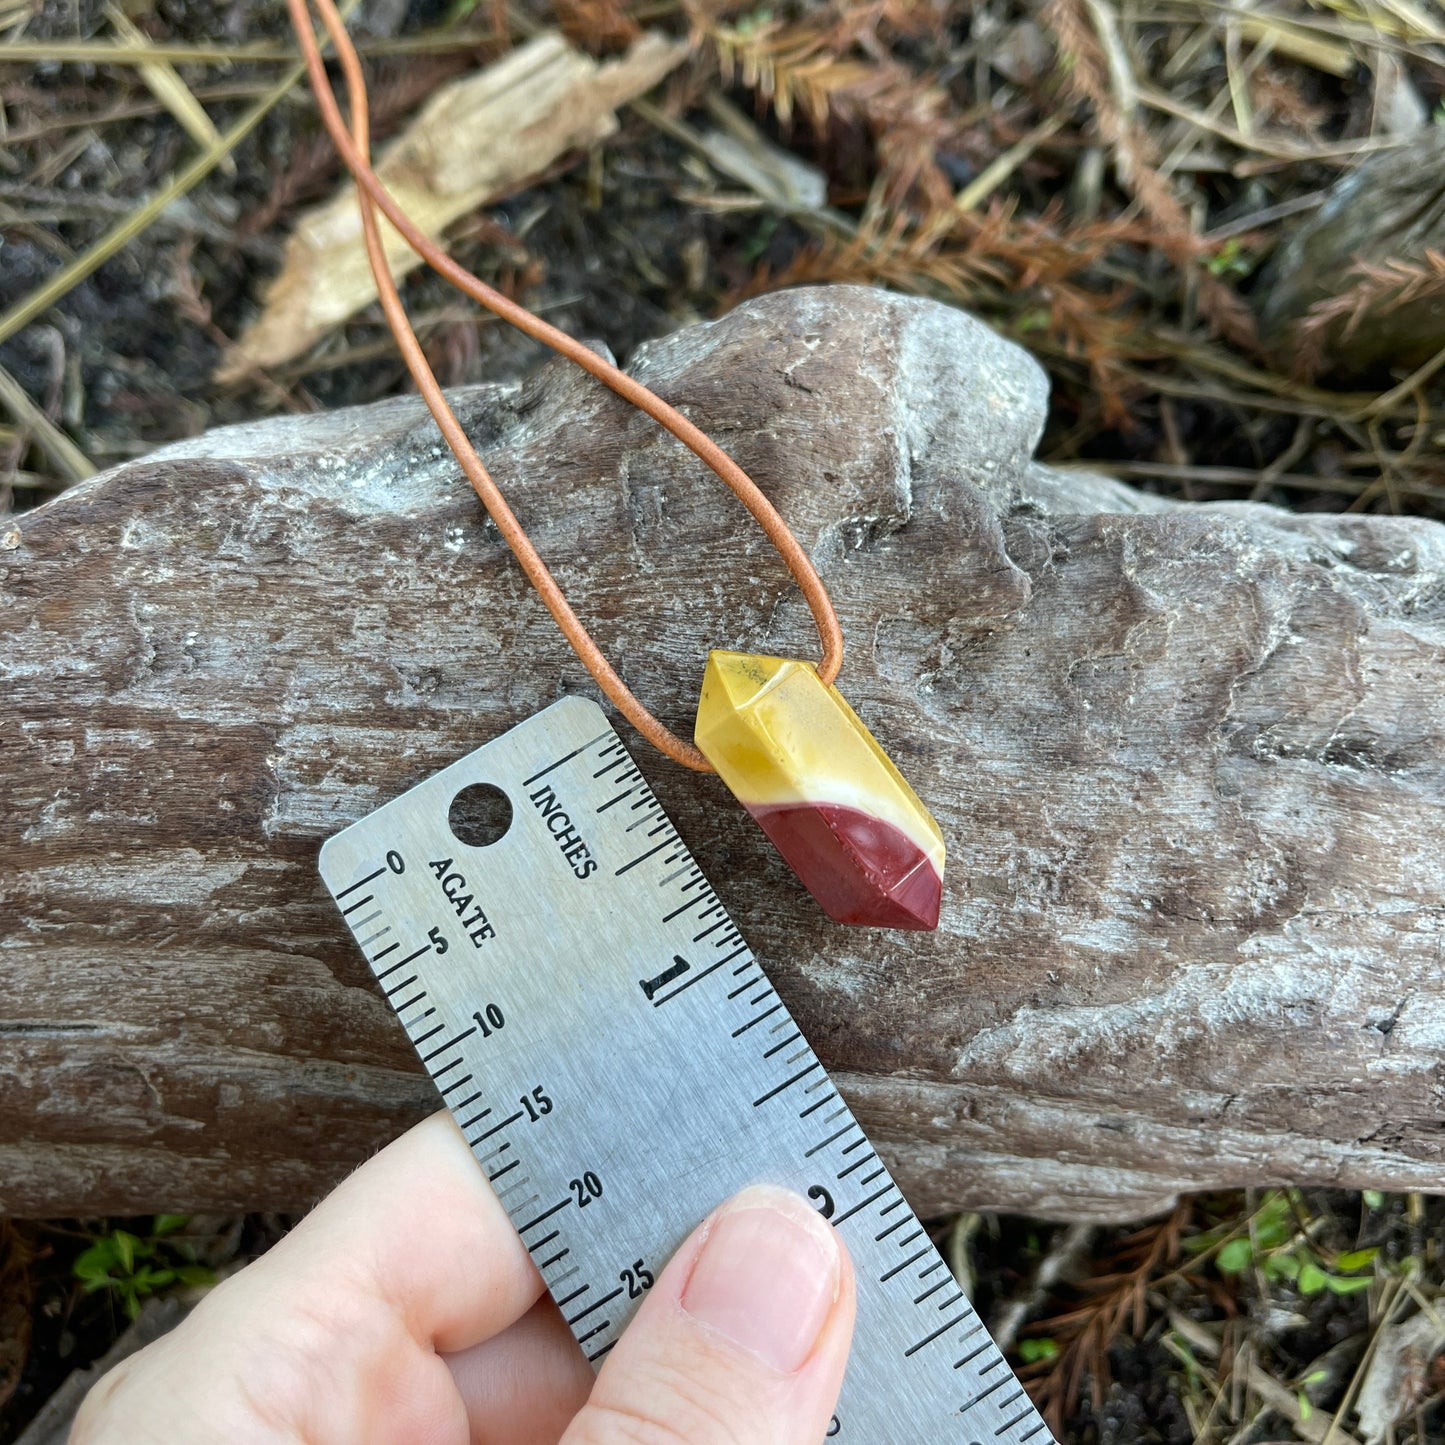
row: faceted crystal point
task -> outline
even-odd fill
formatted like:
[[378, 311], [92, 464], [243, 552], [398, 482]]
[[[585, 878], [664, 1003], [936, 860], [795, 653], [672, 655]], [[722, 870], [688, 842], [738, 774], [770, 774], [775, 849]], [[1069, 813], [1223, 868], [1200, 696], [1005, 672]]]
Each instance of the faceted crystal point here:
[[937, 928], [946, 845], [935, 821], [838, 691], [824, 684], [810, 663], [714, 650], [706, 667], [695, 732], [697, 746], [831, 918], [846, 924], [921, 930]]

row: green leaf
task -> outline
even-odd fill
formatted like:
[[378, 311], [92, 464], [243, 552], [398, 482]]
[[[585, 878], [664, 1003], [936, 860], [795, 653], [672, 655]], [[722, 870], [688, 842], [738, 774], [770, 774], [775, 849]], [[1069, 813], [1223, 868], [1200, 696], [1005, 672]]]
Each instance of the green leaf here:
[[1379, 1246], [1344, 1252], [1336, 1256], [1334, 1263], [1336, 1268], [1346, 1272], [1359, 1270], [1372, 1263], [1379, 1252]]
[[1302, 1265], [1296, 1285], [1302, 1295], [1311, 1296], [1319, 1293], [1327, 1286], [1329, 1278], [1319, 1266], [1312, 1262], [1307, 1262]]
[[1244, 248], [1237, 237], [1228, 239], [1206, 263], [1207, 268], [1215, 277], [1248, 276], [1254, 268], [1254, 260]]
[[1373, 1282], [1373, 1278], [1369, 1276], [1361, 1276], [1341, 1277], [1327, 1274], [1324, 1278], [1325, 1287], [1337, 1295], [1348, 1295], [1368, 1289]]
[[191, 1216], [187, 1214], [160, 1214], [155, 1217], [152, 1233], [154, 1237], [160, 1238], [178, 1232], [189, 1224]]
[[[1362, 1195], [1363, 1201], [1370, 1210], [1377, 1210], [1383, 1207], [1386, 1197], [1381, 1191], [1373, 1190], [1365, 1190]], [[1445, 102], [1442, 102], [1442, 109], [1445, 109]]]
[[95, 1280], [103, 1280], [109, 1277], [116, 1262], [115, 1254], [108, 1240], [100, 1240], [88, 1247], [73, 1263], [72, 1272], [76, 1278], [84, 1281]]
[[1027, 1338], [1019, 1342], [1018, 1351], [1021, 1361], [1027, 1364], [1054, 1359], [1059, 1353], [1059, 1347], [1056, 1341], [1051, 1338]]
[[137, 1250], [140, 1242], [134, 1235], [122, 1230], [115, 1230], [111, 1237], [122, 1270], [126, 1273], [133, 1272]]
[[1250, 1239], [1241, 1237], [1230, 1241], [1223, 1246], [1219, 1252], [1216, 1263], [1221, 1273], [1228, 1274], [1237, 1274], [1248, 1268], [1253, 1256], [1253, 1248]]
[[206, 1287], [216, 1284], [216, 1274], [213, 1269], [199, 1265], [183, 1265], [177, 1267], [174, 1272], [178, 1280], [185, 1285], [196, 1287]]
[[1297, 1392], [1297, 1405], [1300, 1422], [1308, 1421], [1313, 1413], [1313, 1406], [1303, 1390]]
[[1267, 1256], [1262, 1266], [1266, 1277], [1272, 1280], [1285, 1280], [1294, 1281], [1298, 1279], [1301, 1268], [1300, 1260], [1292, 1253], [1281, 1252]]
[[1287, 1199], [1281, 1195], [1274, 1195], [1258, 1211], [1255, 1220], [1253, 1236], [1259, 1248], [1264, 1251], [1274, 1248], [1285, 1243], [1294, 1232], [1294, 1221]]
[[1305, 1376], [1301, 1381], [1301, 1385], [1306, 1387], [1326, 1381], [1329, 1377], [1329, 1372], [1324, 1369], [1316, 1369]]

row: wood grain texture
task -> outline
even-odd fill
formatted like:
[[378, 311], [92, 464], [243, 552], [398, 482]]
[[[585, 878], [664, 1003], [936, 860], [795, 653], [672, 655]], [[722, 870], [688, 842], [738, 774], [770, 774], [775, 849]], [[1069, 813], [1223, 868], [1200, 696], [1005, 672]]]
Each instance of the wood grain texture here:
[[[1421, 520], [1293, 515], [1258, 505], [1174, 506], [1103, 478], [1052, 472], [1031, 460], [1047, 402], [1043, 375], [1026, 355], [956, 310], [866, 289], [776, 294], [645, 348], [633, 370], [732, 449], [778, 502], [831, 585], [850, 645], [841, 685], [939, 818], [951, 849], [942, 928], [930, 937], [849, 930], [827, 923], [720, 784], [643, 755], [643, 767], [814, 1043], [923, 1211], [970, 1205], [1109, 1219], [1150, 1211], [1180, 1189], [1290, 1181], [1429, 1190], [1445, 1181], [1445, 527]], [[214, 433], [99, 477], [20, 519], [0, 544], [5, 607], [0, 728], [0, 1208], [42, 1214], [304, 1204], [436, 1100], [315, 875], [321, 839], [585, 680], [415, 403], [403, 398], [358, 411], [279, 419]], [[626, 676], [671, 725], [686, 729], [708, 645], [811, 656], [808, 614], [760, 534], [689, 454], [588, 379], [558, 363], [519, 383], [457, 393], [458, 410], [577, 607]]]

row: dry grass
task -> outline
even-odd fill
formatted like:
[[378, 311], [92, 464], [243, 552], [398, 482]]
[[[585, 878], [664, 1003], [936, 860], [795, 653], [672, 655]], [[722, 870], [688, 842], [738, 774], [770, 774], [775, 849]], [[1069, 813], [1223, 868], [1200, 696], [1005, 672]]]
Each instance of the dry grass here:
[[[1020, 1345], [1022, 1377], [1059, 1439], [1134, 1440], [1156, 1438], [1207, 1445], [1230, 1442], [1301, 1440], [1317, 1445], [1360, 1445], [1361, 1438], [1419, 1445], [1438, 1439], [1445, 1417], [1445, 1363], [1418, 1344], [1422, 1332], [1401, 1323], [1437, 1317], [1442, 1290], [1439, 1225], [1445, 1206], [1422, 1198], [1288, 1192], [1184, 1199], [1165, 1219], [1099, 1239], [1092, 1256], [1036, 1315]], [[1062, 1231], [1037, 1265], [1047, 1272], [1051, 1250], [1070, 1248]], [[1445, 1345], [1445, 1320], [1439, 1321], [1438, 1340]]]
[[[1339, 337], [1442, 298], [1445, 263], [1439, 248], [1364, 257], [1337, 293], [1316, 302], [1283, 349], [1262, 339], [1261, 317], [1282, 243], [1362, 159], [1412, 143], [1400, 127], [1414, 105], [1432, 117], [1445, 94], [1445, 13], [1434, 0], [1275, 0], [1267, 9], [1214, 0], [955, 0], [829, 0], [754, 6], [730, 0], [561, 0], [529, 10], [462, 1], [445, 18], [367, 37], [379, 133], [401, 122], [438, 80], [549, 20], [595, 54], [613, 54], [651, 23], [691, 37], [691, 66], [602, 149], [456, 233], [467, 261], [563, 325], [626, 350], [639, 338], [778, 286], [834, 280], [884, 285], [969, 307], [1042, 358], [1056, 386], [1049, 454], [1184, 497], [1242, 496], [1310, 507], [1445, 511], [1445, 352], [1382, 376], [1341, 377], [1328, 364]], [[81, 27], [49, 27], [34, 0], [0, 0], [0, 514], [40, 502], [92, 471], [219, 420], [368, 399], [402, 384], [377, 318], [361, 317], [286, 371], [238, 392], [210, 380], [215, 357], [249, 316], [295, 214], [337, 181], [276, 10], [205, 0], [185, 26], [139, 6], [122, 37], [97, 7]], [[1169, 1219], [1101, 1239], [1081, 1276], [1059, 1290], [1026, 1287], [1048, 1258], [1047, 1229], [1004, 1224], [1023, 1244], [991, 1250], [995, 1315], [1027, 1298], [1023, 1372], [1063, 1438], [1094, 1442], [1296, 1440], [1349, 1445], [1365, 1380], [1394, 1323], [1440, 1296], [1440, 1205], [1293, 1196], [1186, 1201]], [[418, 327], [447, 381], [469, 381], [519, 364], [505, 337], [423, 276], [408, 283]], [[723, 95], [751, 114], [757, 148], [782, 148], [824, 176], [828, 202], [802, 205], [716, 167], [704, 132]], [[1439, 1365], [1427, 1360], [1410, 1380], [1392, 1438], [1403, 1445], [1442, 1438]], [[27, 1278], [15, 1234], [0, 1235], [0, 1273], [13, 1297]], [[1331, 1278], [1365, 1280], [1341, 1294], [1300, 1272], [1311, 1259]], [[1379, 1245], [1365, 1270], [1342, 1270], [1353, 1249]]]
[[[741, 275], [735, 226], [713, 225], [714, 260], [667, 309], [706, 313], [771, 287], [822, 280], [879, 283], [968, 306], [1035, 350], [1055, 375], [1054, 459], [1120, 460], [1136, 478], [1188, 495], [1282, 495], [1273, 476], [1322, 477], [1313, 505], [1437, 509], [1445, 479], [1432, 437], [1442, 423], [1437, 364], [1343, 389], [1327, 375], [1331, 349], [1364, 323], [1440, 296], [1440, 252], [1365, 258], [1344, 290], [1315, 304], [1284, 351], [1259, 342], [1260, 277], [1282, 237], [1318, 206], [1330, 183], [1366, 155], [1406, 144], [1402, 114], [1436, 107], [1445, 88], [1445, 17], [1433, 3], [1282, 0], [1265, 12], [1171, 0], [1051, 0], [1034, 12], [1011, 1], [839, 0], [755, 10], [734, 0], [559, 0], [554, 12], [459, 3], [446, 23], [364, 41], [405, 108], [409, 67], [382, 56], [441, 56], [443, 64], [500, 44], [499, 32], [555, 18], [578, 44], [613, 53], [648, 23], [687, 30], [695, 59], [658, 114], [674, 124], [722, 90], [750, 99], [761, 127], [826, 174], [830, 207], [789, 212]], [[295, 153], [243, 225], [242, 234], [272, 239], [335, 166], [312, 132], [286, 49], [269, 32], [221, 46], [142, 14], [137, 25], [100, 19], [92, 36], [44, 35], [31, 6], [14, 5], [0, 67], [8, 126], [32, 138], [19, 163], [52, 184], [65, 174], [70, 144], [118, 138], [141, 116], [173, 114], [191, 146], [105, 230], [35, 221], [0, 193], [0, 224], [25, 228], [65, 262], [28, 290], [0, 284], [0, 342], [20, 338], [190, 195], [225, 193], [218, 165], [257, 171], [253, 131], [283, 106]], [[113, 428], [66, 420], [31, 391], [31, 408], [7, 405], [17, 430], [1, 457], [13, 481], [0, 502], [25, 506], [84, 471], [59, 465], [33, 410], [71, 434], [72, 459], [112, 460]], [[112, 84], [69, 106], [22, 68], [43, 60], [66, 66], [104, 59]], [[309, 395], [283, 383], [252, 395], [249, 410], [314, 405]], [[249, 110], [207, 100], [219, 79], [250, 84]], [[645, 287], [676, 268], [662, 255], [620, 282]], [[221, 259], [252, 293], [267, 267]], [[210, 306], [208, 324], [233, 333], [240, 312]], [[673, 191], [683, 205], [699, 197], [681, 165]], [[228, 397], [200, 395], [205, 413], [229, 415]], [[546, 270], [525, 257], [543, 302]], [[702, 197], [721, 216], [738, 198]], [[712, 172], [703, 190], [729, 191], [726, 178]]]

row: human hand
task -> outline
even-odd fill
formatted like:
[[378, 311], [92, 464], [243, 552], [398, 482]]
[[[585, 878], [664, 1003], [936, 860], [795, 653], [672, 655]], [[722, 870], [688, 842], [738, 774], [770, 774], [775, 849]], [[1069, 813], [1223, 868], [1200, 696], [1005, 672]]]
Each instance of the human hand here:
[[70, 1445], [501, 1445], [807, 1445], [823, 1439], [844, 1371], [854, 1314], [853, 1272], [836, 1232], [801, 1199], [780, 1189], [749, 1189], [709, 1217], [662, 1270], [635, 1317], [595, 1378], [450, 1115], [439, 1114], [415, 1128], [363, 1166], [271, 1251], [209, 1294], [177, 1330], [120, 1365], [95, 1385], [76, 1422]]

